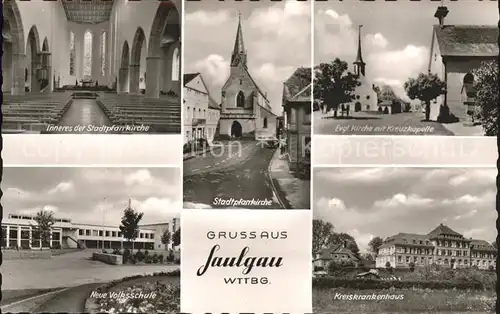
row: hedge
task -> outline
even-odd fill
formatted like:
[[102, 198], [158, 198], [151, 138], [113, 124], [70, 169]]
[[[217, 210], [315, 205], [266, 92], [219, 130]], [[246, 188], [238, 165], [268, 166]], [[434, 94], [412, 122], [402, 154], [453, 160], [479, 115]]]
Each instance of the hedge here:
[[490, 286], [478, 281], [472, 280], [452, 280], [412, 281], [388, 281], [377, 279], [351, 279], [331, 277], [321, 277], [317, 278], [313, 278], [313, 287], [318, 289], [341, 288], [345, 288], [361, 290], [376, 289], [392, 289], [390, 288], [403, 289], [414, 288], [440, 290], [454, 289], [461, 290], [478, 290], [482, 291], [495, 289], [495, 287]]

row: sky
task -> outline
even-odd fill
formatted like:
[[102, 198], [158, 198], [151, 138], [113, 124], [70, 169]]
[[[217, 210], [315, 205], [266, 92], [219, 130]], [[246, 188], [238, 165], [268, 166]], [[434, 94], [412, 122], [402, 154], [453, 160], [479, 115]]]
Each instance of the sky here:
[[336, 232], [345, 232], [354, 237], [361, 251], [365, 253], [371, 238], [378, 236], [384, 239], [400, 232], [426, 234], [442, 223], [465, 236], [487, 241], [490, 243], [496, 239], [497, 230], [495, 224], [497, 213], [495, 209], [497, 168], [345, 168], [316, 168], [314, 175], [314, 204], [313, 211], [314, 219], [319, 219], [333, 223]]
[[[320, 63], [333, 61], [336, 57], [348, 62], [351, 72], [353, 67], [352, 62], [356, 59], [358, 31], [358, 25], [362, 25], [362, 38], [363, 58], [366, 64], [366, 75], [369, 80], [378, 85], [386, 84], [392, 86], [397, 95], [404, 99], [409, 100], [405, 95], [403, 85], [407, 79], [427, 70], [433, 25], [438, 24], [434, 14], [441, 2], [429, 1], [371, 1], [367, 2], [359, 1], [328, 1], [326, 2], [315, 2], [315, 30], [314, 39], [315, 45], [314, 60], [316, 65]], [[449, 13], [445, 20], [445, 24], [466, 24], [475, 25], [479, 24], [496, 25], [499, 20], [498, 5], [497, 1], [460, 1], [452, 2], [446, 0], [442, 3], [448, 7]]]
[[121, 218], [130, 198], [134, 209], [144, 213], [141, 223], [156, 223], [167, 222], [174, 218], [179, 217], [182, 204], [180, 197], [181, 193], [180, 168], [152, 168], [146, 169], [134, 168], [14, 168], [5, 167], [1, 185], [3, 193], [2, 202], [5, 217], [10, 213], [35, 214], [42, 209], [52, 210], [57, 218], [70, 218], [72, 222], [102, 225], [104, 212], [104, 225], [119, 226]]
[[212, 96], [216, 101], [220, 103], [221, 88], [229, 76], [229, 63], [235, 40], [238, 20], [238, 10], [241, 14], [244, 41], [247, 54], [249, 71], [252, 75], [263, 92], [267, 94], [274, 112], [281, 113], [281, 105], [283, 84], [297, 68], [302, 66], [311, 67], [311, 14], [312, 10], [310, 2], [299, 2], [295, 0], [289, 0], [281, 2], [261, 1], [254, 2], [216, 1], [205, 1], [185, 2], [184, 39], [184, 73], [200, 72], [209, 88]]

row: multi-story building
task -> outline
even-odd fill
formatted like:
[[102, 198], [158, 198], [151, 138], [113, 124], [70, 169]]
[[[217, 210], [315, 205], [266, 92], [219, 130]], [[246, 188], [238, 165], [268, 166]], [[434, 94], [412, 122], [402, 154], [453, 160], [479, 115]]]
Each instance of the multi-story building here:
[[206, 140], [210, 143], [212, 143], [215, 137], [217, 136], [220, 117], [221, 109], [220, 105], [210, 96], [209, 95], [208, 114], [206, 125]]
[[376, 268], [385, 268], [388, 262], [393, 268], [402, 268], [409, 267], [412, 262], [416, 267], [435, 264], [445, 266], [452, 268], [459, 268], [475, 266], [484, 269], [494, 268], [496, 264], [496, 260], [497, 248], [487, 243], [486, 241], [469, 239], [445, 225], [441, 224], [429, 233], [424, 235], [420, 234], [403, 233], [399, 233], [384, 240], [383, 244], [379, 249], [376, 259]]
[[286, 144], [290, 167], [290, 170], [294, 171], [298, 169], [301, 165], [310, 166], [310, 149], [309, 144], [311, 140], [311, 107], [312, 103], [311, 90], [311, 68], [298, 68], [284, 84], [283, 95], [283, 105], [286, 127]]
[[201, 138], [205, 138], [205, 131], [209, 109], [209, 91], [200, 73], [190, 73], [184, 75], [183, 101], [184, 113], [184, 131], [185, 129], [184, 144]]
[[[32, 215], [16, 214], [9, 214], [7, 219], [2, 219], [2, 248], [38, 249], [43, 248], [103, 248], [107, 249], [112, 248], [132, 248], [132, 244], [128, 240], [124, 238], [118, 226], [110, 226], [74, 223], [70, 219], [56, 218], [50, 232], [50, 239], [41, 241], [37, 233], [37, 224]], [[172, 249], [172, 240], [167, 248], [161, 243], [161, 238], [165, 230], [169, 230], [172, 236], [179, 228], [179, 218], [174, 218], [171, 223], [166, 222], [164, 223], [140, 225], [137, 237], [134, 241], [133, 247], [137, 249], [141, 248], [146, 249]]]

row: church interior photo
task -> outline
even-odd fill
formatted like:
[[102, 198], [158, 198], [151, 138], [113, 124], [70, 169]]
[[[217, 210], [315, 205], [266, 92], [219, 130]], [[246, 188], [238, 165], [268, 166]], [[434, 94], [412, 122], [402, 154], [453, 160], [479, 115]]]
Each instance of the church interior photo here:
[[3, 120], [2, 133], [138, 133], [142, 132], [180, 134], [181, 130], [181, 41], [182, 1], [81, 0], [27, 1], [10, 0], [3, 3], [3, 47], [2, 64]]

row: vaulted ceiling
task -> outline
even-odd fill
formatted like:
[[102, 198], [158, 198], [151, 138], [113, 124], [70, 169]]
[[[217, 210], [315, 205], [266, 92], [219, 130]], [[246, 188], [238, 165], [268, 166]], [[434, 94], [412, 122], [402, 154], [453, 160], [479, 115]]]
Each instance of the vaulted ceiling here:
[[103, 22], [109, 20], [113, 4], [113, 0], [61, 0], [66, 13], [67, 19], [74, 22], [78, 23], [95, 24]]

